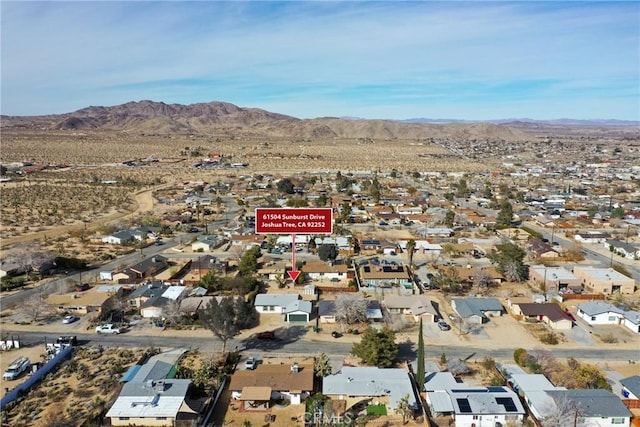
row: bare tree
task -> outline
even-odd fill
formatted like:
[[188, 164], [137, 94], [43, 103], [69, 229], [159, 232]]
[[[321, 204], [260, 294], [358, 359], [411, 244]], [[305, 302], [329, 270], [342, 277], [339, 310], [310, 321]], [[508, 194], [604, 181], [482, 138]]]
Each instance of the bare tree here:
[[363, 298], [357, 296], [345, 295], [339, 295], [336, 299], [335, 303], [336, 311], [336, 320], [341, 323], [348, 325], [352, 325], [358, 323], [367, 321], [367, 301]]
[[455, 359], [450, 361], [447, 363], [447, 369], [452, 375], [456, 375], [465, 374], [470, 372], [470, 368], [468, 366], [465, 361], [459, 359]]
[[42, 249], [40, 245], [34, 242], [28, 244], [24, 243], [18, 244], [12, 247], [5, 258], [5, 263], [12, 263], [18, 265], [23, 272], [27, 274], [27, 278], [30, 279], [31, 273], [36, 270], [38, 270], [46, 261], [52, 261], [55, 257], [53, 253]]
[[165, 304], [163, 305], [162, 310], [162, 316], [166, 319], [170, 321], [171, 325], [179, 324], [182, 318], [182, 314], [180, 311], [180, 298], [175, 300], [170, 300]]
[[553, 427], [574, 425], [574, 420], [577, 412], [577, 408], [574, 401], [561, 394], [552, 396], [553, 399], [553, 403], [549, 403], [550, 406], [546, 412], [550, 414], [540, 420], [541, 426], [544, 427]]
[[490, 286], [491, 282], [491, 278], [487, 271], [479, 268], [477, 268], [473, 279], [473, 284], [479, 288], [487, 288]]
[[37, 322], [44, 313], [48, 313], [50, 310], [50, 306], [46, 302], [46, 295], [42, 292], [37, 292], [25, 299], [21, 305], [21, 311], [27, 316], [31, 318], [33, 322]]

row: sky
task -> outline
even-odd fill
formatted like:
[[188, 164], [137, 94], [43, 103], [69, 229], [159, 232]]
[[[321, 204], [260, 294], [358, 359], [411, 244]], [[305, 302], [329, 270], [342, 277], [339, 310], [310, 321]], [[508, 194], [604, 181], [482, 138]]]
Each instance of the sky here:
[[485, 120], [511, 118], [550, 119], [564, 118], [640, 120], [640, 2], [524, 1], [409, 1], [282, 2], [268, 1], [105, 1], [0, 1], [0, 113], [7, 115], [33, 115], [67, 113], [89, 106], [108, 106], [143, 100], [182, 104], [223, 101], [303, 118], [350, 116], [371, 119], [404, 119], [415, 118]]

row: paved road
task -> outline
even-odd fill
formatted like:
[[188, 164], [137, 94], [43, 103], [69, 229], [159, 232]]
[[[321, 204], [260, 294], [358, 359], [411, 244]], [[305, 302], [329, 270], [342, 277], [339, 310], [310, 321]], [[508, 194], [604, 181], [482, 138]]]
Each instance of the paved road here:
[[[231, 340], [227, 343], [227, 350], [238, 350], [253, 354], [264, 355], [314, 355], [323, 352], [333, 356], [348, 356], [353, 344], [342, 341], [315, 341], [310, 339], [294, 327], [289, 330], [286, 335], [275, 341], [251, 339]], [[81, 345], [97, 345], [123, 347], [175, 347], [198, 348], [204, 351], [220, 351], [222, 347], [220, 341], [212, 336], [195, 338], [191, 337], [155, 336], [114, 335], [99, 335], [93, 333], [76, 335]], [[449, 359], [454, 358], [478, 360], [488, 356], [497, 360], [512, 360], [514, 348], [494, 348], [490, 349], [471, 346], [440, 346], [428, 345], [425, 350], [426, 358], [439, 358], [444, 352]], [[579, 349], [558, 347], [551, 350], [556, 357], [561, 359], [571, 357], [594, 361], [617, 361], [638, 360], [638, 351], [614, 348], [583, 348]], [[3, 334], [19, 338], [26, 346], [53, 341], [61, 334], [45, 332], [20, 332], [3, 330]], [[398, 357], [412, 362], [416, 357], [416, 345], [401, 343]]]

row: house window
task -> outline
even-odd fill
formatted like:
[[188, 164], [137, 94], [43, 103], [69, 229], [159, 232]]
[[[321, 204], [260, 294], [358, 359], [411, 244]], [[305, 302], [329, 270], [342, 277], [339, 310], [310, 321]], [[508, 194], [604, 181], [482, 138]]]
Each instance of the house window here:
[[591, 316], [591, 321], [595, 321], [596, 320], [596, 316]]
[[472, 419], [474, 420], [478, 420], [479, 418], [479, 416], [475, 415], [474, 415]]
[[130, 417], [118, 417], [118, 419], [122, 421], [126, 421], [130, 420]]
[[609, 322], [615, 322], [617, 319], [617, 317], [615, 316], [609, 316], [608, 319]]
[[156, 420], [165, 420], [168, 418], [166, 417], [156, 417]]
[[626, 419], [623, 417], [615, 417], [611, 419], [611, 424], [624, 424], [626, 423]]

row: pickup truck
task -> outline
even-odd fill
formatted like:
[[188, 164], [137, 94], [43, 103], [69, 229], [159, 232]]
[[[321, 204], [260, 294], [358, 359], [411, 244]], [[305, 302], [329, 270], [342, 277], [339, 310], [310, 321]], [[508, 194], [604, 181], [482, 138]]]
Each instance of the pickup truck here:
[[6, 370], [3, 375], [3, 380], [13, 380], [17, 379], [20, 375], [28, 370], [31, 366], [30, 360], [25, 357], [19, 357], [10, 364]]
[[100, 334], [107, 333], [116, 334], [120, 334], [121, 332], [120, 328], [117, 327], [112, 324], [107, 324], [103, 325], [100, 325], [96, 327], [96, 333]]

